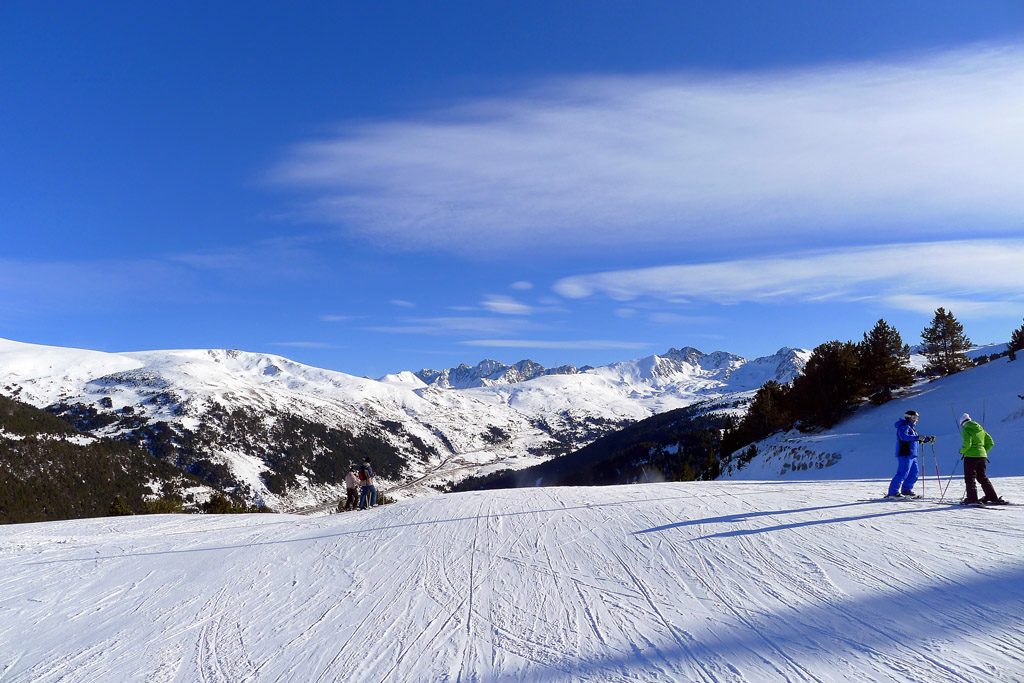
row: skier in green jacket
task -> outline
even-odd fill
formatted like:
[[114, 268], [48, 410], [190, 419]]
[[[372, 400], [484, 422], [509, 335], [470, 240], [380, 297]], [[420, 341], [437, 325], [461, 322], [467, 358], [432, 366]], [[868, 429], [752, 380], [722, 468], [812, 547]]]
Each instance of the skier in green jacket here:
[[[964, 474], [966, 489], [966, 497], [963, 502], [968, 505], [982, 503], [987, 504], [1006, 505], [1005, 501], [998, 496], [986, 474], [987, 464], [987, 455], [994, 445], [994, 441], [981, 425], [971, 419], [970, 414], [964, 413], [959, 421], [963, 442], [960, 452], [963, 456], [964, 462]], [[980, 483], [985, 495], [979, 501], [976, 483]]]

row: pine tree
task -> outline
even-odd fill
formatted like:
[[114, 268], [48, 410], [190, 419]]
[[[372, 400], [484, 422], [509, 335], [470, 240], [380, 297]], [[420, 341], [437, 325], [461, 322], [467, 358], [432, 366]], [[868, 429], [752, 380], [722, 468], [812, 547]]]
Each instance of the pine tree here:
[[922, 331], [921, 336], [924, 343], [924, 354], [928, 360], [925, 370], [931, 373], [942, 375], [952, 374], [970, 367], [970, 362], [964, 353], [971, 345], [970, 339], [964, 334], [962, 324], [957, 321], [952, 312], [947, 312], [942, 306], [936, 309], [932, 323]]
[[792, 421], [788, 397], [789, 387], [774, 380], [769, 380], [758, 389], [741, 424], [739, 438], [743, 445], [752, 441], [759, 440], [777, 431], [791, 426]]
[[857, 346], [860, 372], [864, 385], [864, 391], [874, 403], [879, 404], [891, 399], [893, 390], [911, 385], [914, 380], [914, 371], [909, 362], [909, 347], [903, 343], [901, 336], [895, 328], [887, 324], [883, 319], [879, 319], [869, 333], [864, 334], [863, 341]]
[[132, 511], [124, 500], [120, 496], [116, 496], [112, 502], [108, 510], [108, 516], [124, 516], [131, 515]]
[[814, 349], [801, 375], [794, 380], [790, 393], [795, 413], [807, 426], [831, 427], [842, 417], [847, 408], [863, 395], [863, 389], [858, 362], [857, 347], [854, 343], [835, 340], [820, 345]]
[[1007, 350], [1012, 353], [1024, 349], [1024, 323], [1022, 326], [1013, 331], [1011, 334]]

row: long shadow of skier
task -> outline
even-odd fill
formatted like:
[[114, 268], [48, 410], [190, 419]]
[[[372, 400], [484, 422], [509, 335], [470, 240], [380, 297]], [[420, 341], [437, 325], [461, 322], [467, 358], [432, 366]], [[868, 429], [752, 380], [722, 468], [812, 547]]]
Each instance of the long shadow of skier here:
[[[695, 540], [743, 536], [818, 525], [843, 523], [897, 515], [957, 511], [953, 506], [942, 505], [931, 507], [917, 507], [870, 514], [818, 519], [764, 527], [726, 531], [693, 538]], [[847, 507], [858, 505], [872, 505], [872, 501], [837, 505], [778, 511], [765, 511], [753, 513], [744, 513], [701, 520], [690, 520], [633, 532], [633, 535], [661, 532], [677, 528], [704, 524], [721, 523], [739, 523], [759, 517], [779, 515]]]
[[833, 509], [873, 504], [869, 501], [855, 502], [805, 508], [798, 508], [786, 510], [779, 510], [752, 512], [745, 512], [716, 517], [690, 520], [678, 522], [635, 532], [634, 535], [664, 531], [669, 529], [699, 525], [725, 523], [736, 523], [763, 516], [774, 516], [797, 513]]

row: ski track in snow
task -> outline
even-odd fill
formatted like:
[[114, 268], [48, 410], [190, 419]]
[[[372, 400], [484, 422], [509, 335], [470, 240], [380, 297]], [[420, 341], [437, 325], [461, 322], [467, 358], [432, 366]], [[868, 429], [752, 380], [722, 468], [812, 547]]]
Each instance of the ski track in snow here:
[[[997, 513], [930, 503], [867, 502], [886, 482], [861, 480], [833, 482], [699, 482], [591, 488], [540, 488], [458, 494], [402, 502], [362, 512], [316, 517], [258, 515], [109, 518], [0, 527], [0, 681], [305, 681], [495, 683], [716, 681], [757, 682], [904, 681], [942, 683], [1024, 680], [1024, 507], [1005, 507]], [[995, 487], [1008, 499], [1024, 500], [1024, 478], [997, 478]]]

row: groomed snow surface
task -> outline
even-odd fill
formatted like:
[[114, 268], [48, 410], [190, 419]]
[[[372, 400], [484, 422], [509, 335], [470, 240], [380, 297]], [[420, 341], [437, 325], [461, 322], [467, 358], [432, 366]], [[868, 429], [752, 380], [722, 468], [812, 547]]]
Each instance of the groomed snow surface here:
[[[439, 496], [325, 517], [274, 515], [110, 518], [0, 527], [0, 681], [280, 681], [546, 683], [569, 681], [876, 681], [1024, 681], [1024, 507], [973, 510], [924, 501], [864, 502], [885, 492], [886, 480], [816, 482], [693, 482], [594, 488], [523, 489]], [[1004, 498], [1024, 501], [1024, 477], [993, 479]]]

